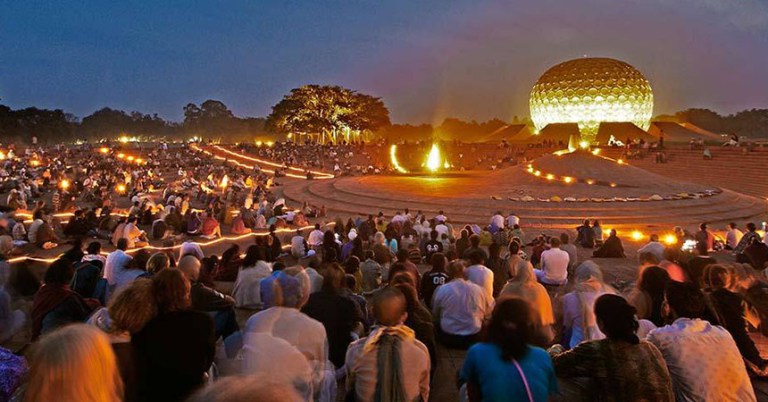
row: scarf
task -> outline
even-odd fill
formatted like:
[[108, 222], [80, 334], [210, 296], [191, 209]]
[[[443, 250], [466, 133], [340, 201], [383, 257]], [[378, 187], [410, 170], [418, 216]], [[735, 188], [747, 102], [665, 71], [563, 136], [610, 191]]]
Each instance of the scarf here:
[[367, 339], [363, 348], [364, 353], [372, 352], [378, 345], [376, 364], [377, 368], [377, 377], [374, 402], [406, 402], [406, 398], [403, 381], [401, 354], [401, 341], [415, 338], [414, 331], [406, 326], [400, 325], [392, 327], [378, 327], [373, 330]]
[[44, 284], [35, 295], [31, 312], [32, 328], [32, 339], [34, 340], [39, 337], [42, 327], [43, 321], [46, 315], [69, 297], [75, 293], [71, 291], [68, 285], [64, 285]]

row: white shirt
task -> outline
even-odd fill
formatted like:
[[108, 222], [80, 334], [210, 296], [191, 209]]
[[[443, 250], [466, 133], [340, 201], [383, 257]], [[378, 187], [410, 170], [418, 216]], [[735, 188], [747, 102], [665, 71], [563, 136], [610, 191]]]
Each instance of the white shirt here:
[[242, 308], [251, 308], [258, 309], [262, 307], [262, 303], [260, 293], [260, 286], [261, 280], [271, 275], [272, 271], [271, 265], [264, 261], [259, 261], [252, 267], [244, 267], [239, 270], [232, 292], [232, 295], [235, 301], [236, 306]]
[[447, 225], [441, 223], [436, 225], [434, 229], [438, 234], [438, 239], [440, 239], [441, 238], [443, 234], [449, 234], [449, 229]]
[[483, 265], [470, 265], [465, 271], [465, 276], [467, 280], [483, 288], [489, 298], [493, 298], [493, 291], [494, 273], [488, 268]]
[[642, 253], [647, 252], [652, 254], [657, 257], [659, 261], [664, 260], [664, 252], [666, 248], [661, 242], [650, 241], [640, 248], [637, 252], [638, 256]]
[[738, 244], [743, 236], [743, 232], [736, 228], [732, 228], [726, 232], [726, 245], [732, 247], [730, 248], [735, 248]]
[[668, 366], [672, 380], [676, 401], [755, 401], [756, 397], [739, 351], [731, 335], [720, 326], [713, 326], [709, 322], [698, 319], [679, 318], [672, 324], [651, 331], [646, 339], [660, 350]]
[[545, 280], [549, 283], [563, 283], [566, 281], [568, 273], [567, 271], [570, 258], [567, 252], [558, 248], [551, 248], [551, 249], [543, 251], [541, 255], [541, 267], [545, 274]]
[[464, 279], [454, 279], [444, 285], [438, 287], [432, 300], [433, 316], [438, 317], [440, 327], [445, 333], [457, 335], [470, 335], [477, 334], [481, 329], [484, 318], [492, 313], [493, 299], [489, 297], [483, 289], [477, 285]]
[[307, 241], [310, 246], [317, 246], [322, 244], [323, 242], [323, 233], [320, 229], [316, 229], [309, 233], [308, 239]]
[[328, 356], [328, 342], [325, 328], [322, 323], [313, 319], [294, 308], [275, 306], [259, 312], [251, 316], [246, 323], [243, 335], [244, 342], [248, 343], [252, 334], [259, 333], [266, 333], [284, 340], [295, 347], [310, 360], [325, 364]]
[[121, 276], [122, 272], [126, 270], [132, 258], [130, 255], [126, 254], [123, 250], [117, 249], [108, 255], [104, 267], [104, 278], [107, 279], [109, 285], [116, 285]]
[[491, 216], [490, 225], [494, 225], [498, 228], [503, 228], [505, 220], [503, 216], [498, 214]]
[[507, 217], [507, 226], [511, 228], [515, 226], [513, 225], [519, 225], [520, 221], [520, 218], [514, 215], [511, 215]]

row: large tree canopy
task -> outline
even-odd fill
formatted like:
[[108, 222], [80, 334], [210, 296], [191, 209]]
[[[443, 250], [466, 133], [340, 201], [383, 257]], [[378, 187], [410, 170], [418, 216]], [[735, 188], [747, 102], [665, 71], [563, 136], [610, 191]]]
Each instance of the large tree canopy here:
[[299, 133], [327, 135], [334, 138], [340, 133], [352, 131], [361, 132], [371, 132], [390, 125], [389, 112], [381, 99], [338, 86], [305, 85], [299, 88], [294, 89], [272, 108], [272, 112], [267, 119], [267, 124], [270, 129], [283, 133]]

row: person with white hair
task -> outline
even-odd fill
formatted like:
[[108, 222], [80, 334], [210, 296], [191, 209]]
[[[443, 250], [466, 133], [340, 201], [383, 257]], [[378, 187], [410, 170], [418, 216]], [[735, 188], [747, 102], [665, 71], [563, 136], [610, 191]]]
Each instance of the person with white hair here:
[[179, 259], [186, 255], [193, 255], [202, 261], [205, 257], [200, 245], [190, 240], [188, 240], [181, 244], [179, 252]]
[[[302, 313], [300, 309], [309, 298], [310, 287], [309, 278], [301, 266], [293, 266], [280, 271], [276, 276], [273, 283], [274, 295], [274, 305], [253, 315], [248, 319], [243, 332], [244, 344], [247, 349], [255, 349], [259, 347], [258, 342], [265, 338], [256, 334], [265, 334], [285, 341], [299, 351], [307, 360], [313, 372], [313, 382], [312, 386], [315, 400], [326, 401], [335, 401], [335, 371], [332, 364], [328, 359], [328, 341], [325, 328], [322, 323]], [[283, 356], [274, 356], [282, 362]]]

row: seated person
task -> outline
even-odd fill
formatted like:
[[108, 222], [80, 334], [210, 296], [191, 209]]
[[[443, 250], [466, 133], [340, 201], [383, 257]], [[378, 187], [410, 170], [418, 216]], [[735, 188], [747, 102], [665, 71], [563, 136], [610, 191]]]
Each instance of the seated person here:
[[240, 235], [247, 234], [252, 232], [252, 230], [246, 227], [245, 222], [242, 216], [238, 215], [238, 216], [234, 217], [232, 221], [231, 228], [231, 233], [235, 235]]
[[216, 338], [221, 337], [225, 339], [239, 330], [234, 311], [234, 300], [230, 296], [224, 295], [205, 285], [199, 281], [201, 262], [194, 256], [188, 255], [181, 258], [178, 264], [178, 269], [187, 277], [191, 284], [190, 295], [191, 293], [191, 306], [192, 310], [200, 311], [209, 313], [213, 317], [215, 325], [215, 332]]
[[57, 259], [46, 271], [43, 285], [35, 295], [31, 311], [32, 329], [32, 340], [36, 340], [41, 335], [67, 324], [75, 322], [81, 322], [85, 320], [98, 302], [90, 304], [78, 294], [70, 289], [69, 285], [74, 273], [74, 268], [71, 262], [65, 259]]
[[210, 239], [221, 237], [221, 228], [219, 222], [214, 218], [212, 213], [206, 213], [206, 215], [202, 222], [200, 233], [202, 237]]
[[621, 241], [618, 237], [615, 229], [611, 229], [610, 235], [598, 249], [593, 252], [593, 257], [598, 258], [625, 258], [624, 250]]

